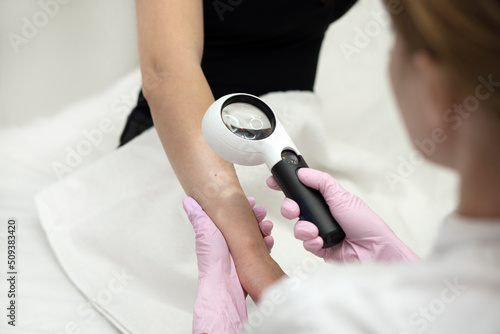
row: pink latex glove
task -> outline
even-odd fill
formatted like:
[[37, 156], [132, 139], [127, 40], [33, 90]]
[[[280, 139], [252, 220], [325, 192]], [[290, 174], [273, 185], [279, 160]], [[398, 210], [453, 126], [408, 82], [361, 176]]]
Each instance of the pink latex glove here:
[[[240, 333], [247, 318], [247, 312], [245, 300], [247, 295], [240, 283], [232, 257], [222, 234], [198, 203], [192, 197], [186, 197], [183, 201], [183, 205], [196, 234], [196, 251], [198, 263], [198, 284], [193, 314], [193, 334], [210, 333]], [[248, 198], [257, 219], [266, 245], [270, 251], [274, 242], [273, 238], [270, 234], [273, 226], [272, 222], [263, 220], [267, 213], [265, 207], [254, 207], [256, 199]]]
[[[344, 262], [353, 261], [369, 262], [384, 261], [420, 262], [420, 258], [396, 236], [389, 226], [360, 199], [343, 189], [337, 181], [328, 174], [309, 168], [302, 168], [297, 172], [300, 181], [306, 186], [319, 190], [325, 199], [333, 215], [346, 234], [346, 239], [342, 243], [323, 250], [323, 240], [318, 235], [318, 228], [310, 222], [299, 220], [294, 227], [294, 233], [296, 238], [303, 241], [304, 248], [314, 254], [325, 259], [325, 261], [331, 260]], [[299, 207], [295, 201], [285, 197], [281, 207], [281, 214], [288, 219], [298, 218], [300, 211]], [[272, 175], [266, 182], [271, 189], [282, 190]]]

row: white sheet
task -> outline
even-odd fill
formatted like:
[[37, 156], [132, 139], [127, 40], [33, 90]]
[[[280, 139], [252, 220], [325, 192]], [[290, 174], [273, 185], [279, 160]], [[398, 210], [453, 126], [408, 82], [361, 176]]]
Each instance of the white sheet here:
[[[161, 332], [184, 333], [189, 331], [196, 273], [192, 230], [181, 209], [180, 202], [183, 196], [153, 130], [119, 150], [115, 150], [125, 115], [134, 105], [140, 81], [139, 72], [135, 71], [101, 94], [70, 106], [53, 117], [21, 127], [2, 128], [0, 134], [0, 219], [16, 216], [21, 223], [21, 266], [20, 329], [23, 333], [42, 331], [62, 332], [69, 322], [76, 321], [84, 333], [113, 333], [112, 322], [124, 332], [139, 333]], [[450, 173], [429, 164], [418, 166], [392, 190], [384, 176], [387, 171], [397, 172], [401, 158], [407, 158], [412, 151], [391, 100], [384, 66], [391, 37], [386, 26], [348, 62], [339, 46], [343, 43], [352, 44], [359, 28], [364, 29], [381, 9], [379, 2], [361, 1], [359, 5], [328, 32], [321, 55], [315, 95], [308, 93], [274, 93], [265, 98], [273, 105], [311, 167], [327, 171], [339, 179], [345, 187], [366, 200], [391, 226], [400, 237], [423, 256], [427, 254], [436, 234], [438, 223], [453, 207], [455, 199], [448, 194], [456, 189], [456, 180]], [[290, 275], [296, 275], [310, 257], [292, 235], [292, 225], [278, 215], [282, 195], [267, 189], [263, 181], [270, 173], [262, 167], [238, 168], [245, 190], [268, 208], [276, 226], [274, 232], [276, 244], [272, 254]], [[39, 208], [50, 245], [43, 234], [34, 208], [33, 195], [58, 179], [53, 162], [65, 163], [68, 153], [87, 139], [83, 132], [98, 128], [103, 119], [109, 119], [115, 130], [103, 135], [102, 143], [96, 145], [64, 175], [66, 179], [50, 186], [38, 198]], [[102, 314], [87, 323], [75, 310], [86, 299], [95, 306], [94, 298], [100, 300]], [[134, 277], [121, 292], [115, 277], [123, 269]], [[4, 228], [0, 236], [4, 253]], [[110, 295], [113, 300], [106, 305], [104, 298]], [[6, 330], [2, 321], [0, 330]]]
[[[46, 189], [36, 198], [42, 222], [52, 246], [66, 272], [79, 289], [91, 299], [113, 278], [112, 271], [123, 271], [134, 277], [120, 293], [113, 294], [111, 303], [94, 302], [125, 333], [157, 333], [167, 328], [178, 333], [189, 331], [196, 283], [196, 263], [194, 253], [194, 238], [192, 229], [181, 208], [181, 201], [184, 195], [164, 154], [155, 131], [151, 130], [131, 143]], [[387, 185], [384, 178], [376, 177], [383, 173], [387, 165], [386, 161], [353, 145], [335, 140], [328, 125], [321, 121], [323, 111], [318, 97], [311, 93], [288, 92], [268, 95], [265, 99], [274, 109], [312, 167], [319, 168], [337, 176], [346, 187], [365, 198], [388, 222], [404, 241], [411, 245], [421, 254], [425, 254], [438, 227], [437, 221], [446, 212], [433, 210], [432, 215], [421, 208], [429, 207], [433, 199], [425, 196], [423, 191], [438, 192], [433, 183], [412, 196], [400, 197], [400, 193], [387, 191]], [[265, 166], [236, 168], [246, 194], [257, 197], [257, 203], [266, 205], [276, 226], [274, 233], [276, 244], [273, 255], [289, 274], [294, 275], [296, 270], [310, 255], [303, 250], [301, 244], [293, 239], [292, 224], [280, 218], [279, 207], [283, 196], [266, 188], [264, 180], [270, 174]], [[359, 124], [359, 131], [367, 130], [367, 125]], [[401, 218], [404, 211], [412, 213], [405, 219]]]
[[[18, 221], [18, 266], [17, 324], [16, 328], [6, 325], [4, 310], [1, 314], [0, 333], [18, 332], [25, 333], [62, 333], [80, 330], [83, 333], [119, 333], [112, 324], [96, 310], [67, 277], [49, 244], [41, 225], [34, 201], [35, 194], [58, 179], [52, 167], [53, 163], [64, 161], [68, 148], [74, 147], [85, 138], [81, 131], [94, 129], [103, 117], [109, 119], [116, 126], [115, 131], [107, 134], [100, 145], [95, 146], [90, 154], [86, 156], [74, 170], [86, 166], [116, 147], [118, 135], [122, 129], [125, 115], [120, 112], [125, 105], [127, 96], [137, 94], [137, 81], [141, 78], [137, 69], [104, 92], [70, 106], [51, 118], [37, 120], [24, 126], [3, 126], [0, 131], [0, 253], [2, 276], [6, 273], [6, 261], [7, 219], [14, 216]], [[0, 282], [0, 301], [7, 301], [6, 281], [2, 278]], [[117, 98], [122, 100], [119, 105], [115, 102]]]

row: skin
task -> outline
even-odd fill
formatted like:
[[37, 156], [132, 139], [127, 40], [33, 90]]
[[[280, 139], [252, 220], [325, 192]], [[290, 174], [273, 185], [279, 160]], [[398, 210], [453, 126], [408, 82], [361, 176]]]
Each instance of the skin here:
[[[223, 234], [233, 258], [243, 288], [257, 301], [263, 290], [284, 275], [282, 271], [269, 255], [252, 211], [240, 186], [232, 165], [218, 157], [206, 144], [201, 133], [201, 118], [214, 99], [200, 66], [203, 49], [203, 18], [201, 1], [165, 0], [136, 0], [139, 46], [144, 94], [151, 108], [155, 126], [171, 164], [187, 195], [192, 197], [201, 205]], [[432, 131], [438, 128], [443, 130], [447, 137], [443, 143], [437, 144], [434, 153], [426, 157], [431, 161], [455, 169], [461, 176], [459, 214], [472, 217], [500, 217], [500, 212], [500, 158], [494, 143], [500, 142], [499, 121], [490, 114], [497, 111], [485, 110], [482, 105], [456, 129], [444, 121], [443, 113], [456, 103], [462, 103], [464, 98], [447, 72], [424, 50], [408, 56], [401, 38], [397, 36], [391, 60], [390, 69], [393, 90], [411, 139], [422, 139], [432, 138]], [[220, 189], [207, 196], [206, 189], [215, 188]]]
[[284, 275], [281, 269], [270, 256], [261, 234], [253, 212], [237, 178], [233, 165], [217, 156], [206, 143], [201, 133], [201, 123], [204, 113], [215, 100], [201, 68], [201, 61], [203, 53], [203, 15], [202, 0], [191, 1], [179, 0], [136, 0], [136, 8], [139, 51], [144, 95], [150, 106], [155, 126], [165, 151], [178, 179], [187, 195], [193, 197], [202, 207], [222, 233], [232, 254], [240, 281], [243, 287], [255, 301], [259, 299], [262, 290]]
[[456, 85], [456, 81], [443, 66], [434, 60], [427, 51], [420, 51], [410, 56], [405, 48], [402, 38], [397, 34], [391, 57], [389, 69], [393, 91], [409, 136], [414, 140], [431, 139], [434, 129], [442, 129], [445, 140], [440, 140], [432, 154], [428, 155], [416, 146], [427, 159], [437, 164], [453, 169], [460, 175], [461, 183], [457, 213], [465, 217], [488, 218], [500, 218], [500, 156], [498, 152], [500, 117], [500, 110], [488, 110], [483, 104], [469, 117], [465, 119], [459, 127], [453, 128], [454, 123], [445, 122], [444, 113], [455, 104], [461, 104], [467, 96]]
[[455, 104], [461, 104], [468, 95], [463, 93], [449, 73], [424, 50], [411, 55], [406, 52], [403, 39], [397, 35], [390, 63], [390, 75], [394, 94], [409, 135], [414, 140], [432, 139], [432, 131], [439, 128], [445, 132], [447, 139], [443, 142], [436, 145], [435, 153], [429, 155], [423, 154], [430, 161], [457, 171], [460, 177], [461, 183], [457, 212], [461, 215], [468, 217], [487, 218], [500, 217], [500, 156], [497, 151], [500, 140], [500, 110], [490, 110], [483, 102], [469, 117], [464, 118], [460, 126], [446, 121], [443, 114]]

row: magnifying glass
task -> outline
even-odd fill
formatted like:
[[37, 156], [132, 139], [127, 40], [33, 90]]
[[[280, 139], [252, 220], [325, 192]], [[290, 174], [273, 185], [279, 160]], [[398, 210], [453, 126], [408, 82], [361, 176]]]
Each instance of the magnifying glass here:
[[287, 197], [295, 201], [300, 207], [300, 219], [310, 221], [318, 227], [319, 235], [324, 241], [324, 248], [330, 247], [341, 242], [345, 237], [345, 233], [333, 217], [328, 206], [320, 192], [301, 183], [296, 173], [299, 169], [308, 166], [297, 148], [276, 117], [273, 111], [264, 101], [257, 97], [249, 94], [238, 93], [224, 96], [213, 103], [205, 113], [202, 123], [202, 132], [207, 143], [222, 158], [235, 164], [250, 166], [266, 164]]

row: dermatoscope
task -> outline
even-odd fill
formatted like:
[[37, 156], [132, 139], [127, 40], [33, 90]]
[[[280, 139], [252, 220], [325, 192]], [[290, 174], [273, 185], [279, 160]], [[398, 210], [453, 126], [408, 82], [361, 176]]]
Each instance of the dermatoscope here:
[[319, 191], [308, 187], [301, 183], [297, 175], [299, 169], [308, 166], [295, 145], [275, 115], [273, 111], [264, 101], [257, 97], [249, 94], [238, 93], [224, 96], [220, 98], [211, 105], [205, 114], [202, 123], [202, 131], [205, 139], [214, 152], [226, 160], [235, 164], [250, 166], [259, 165], [265, 163], [268, 167], [286, 196], [296, 202], [300, 208], [300, 219], [310, 221], [318, 227], [319, 235], [324, 241], [324, 249], [339, 243], [345, 238], [345, 233], [331, 214], [330, 209]]

